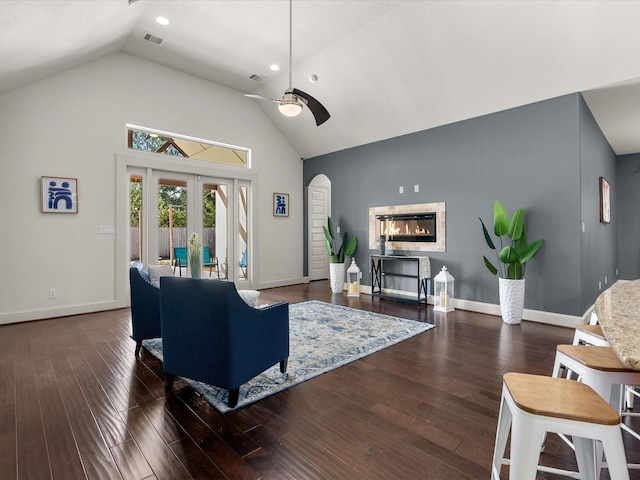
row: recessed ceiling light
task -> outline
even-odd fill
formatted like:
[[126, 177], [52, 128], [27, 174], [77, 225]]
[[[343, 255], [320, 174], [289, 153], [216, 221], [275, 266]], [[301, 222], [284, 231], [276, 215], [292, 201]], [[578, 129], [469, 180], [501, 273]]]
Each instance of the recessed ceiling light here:
[[170, 23], [168, 19], [164, 17], [160, 16], [159, 16], [157, 17], [156, 18], [156, 22], [161, 25], [167, 25]]
[[273, 71], [278, 71], [280, 69], [279, 65], [275, 64], [271, 64], [273, 65], [270, 65], [270, 69]]

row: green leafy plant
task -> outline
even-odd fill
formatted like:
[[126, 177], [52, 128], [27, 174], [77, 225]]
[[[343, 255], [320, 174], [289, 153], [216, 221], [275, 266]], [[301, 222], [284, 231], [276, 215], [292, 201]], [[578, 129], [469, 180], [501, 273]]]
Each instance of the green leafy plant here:
[[[528, 244], [524, 222], [524, 209], [520, 208], [515, 211], [510, 220], [504, 205], [497, 199], [494, 204], [494, 233], [501, 243], [499, 253], [483, 221], [480, 217], [485, 240], [490, 249], [496, 251], [498, 262], [498, 269], [483, 255], [484, 262], [489, 271], [494, 275], [509, 279], [520, 279], [524, 277], [526, 263], [540, 248], [544, 244], [544, 239], [540, 239]], [[505, 235], [509, 238], [508, 245], [504, 245], [503, 239]]]
[[351, 256], [355, 252], [357, 245], [357, 239], [354, 237], [349, 239], [346, 231], [343, 235], [339, 248], [337, 248], [333, 225], [331, 217], [328, 217], [328, 226], [323, 226], [325, 238], [325, 244], [329, 258], [330, 263], [344, 263], [345, 256]]

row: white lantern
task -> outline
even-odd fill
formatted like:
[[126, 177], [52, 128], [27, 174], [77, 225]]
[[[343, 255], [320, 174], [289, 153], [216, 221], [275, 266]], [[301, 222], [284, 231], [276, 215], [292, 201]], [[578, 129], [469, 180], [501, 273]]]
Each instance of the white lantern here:
[[455, 279], [447, 270], [446, 266], [443, 266], [441, 271], [434, 277], [434, 311], [447, 312], [454, 311], [453, 305], [454, 295], [454, 287]]
[[347, 270], [348, 293], [347, 297], [360, 297], [360, 280], [362, 276], [361, 270], [357, 265], [354, 258], [352, 258], [352, 262], [350, 266]]

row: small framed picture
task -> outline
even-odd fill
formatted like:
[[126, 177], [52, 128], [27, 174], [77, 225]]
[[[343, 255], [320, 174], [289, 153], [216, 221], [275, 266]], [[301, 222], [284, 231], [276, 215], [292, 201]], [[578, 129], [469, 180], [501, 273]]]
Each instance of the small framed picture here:
[[78, 213], [77, 178], [50, 177], [44, 176], [41, 179], [41, 204], [43, 213]]
[[608, 182], [604, 177], [600, 177], [599, 180], [600, 211], [600, 222], [605, 224], [610, 223], [611, 214], [610, 207], [610, 186]]
[[273, 216], [289, 216], [289, 194], [281, 193], [273, 193]]

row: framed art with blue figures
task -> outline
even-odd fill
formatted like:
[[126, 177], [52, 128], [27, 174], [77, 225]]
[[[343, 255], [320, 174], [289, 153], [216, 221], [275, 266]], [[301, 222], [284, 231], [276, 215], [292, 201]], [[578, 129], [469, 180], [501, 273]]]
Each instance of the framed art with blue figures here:
[[78, 213], [78, 207], [77, 178], [52, 177], [44, 176], [41, 179], [41, 200], [43, 213]]
[[289, 216], [289, 194], [281, 193], [273, 193], [273, 216], [280, 216], [284, 217]]

